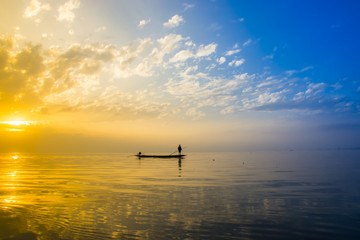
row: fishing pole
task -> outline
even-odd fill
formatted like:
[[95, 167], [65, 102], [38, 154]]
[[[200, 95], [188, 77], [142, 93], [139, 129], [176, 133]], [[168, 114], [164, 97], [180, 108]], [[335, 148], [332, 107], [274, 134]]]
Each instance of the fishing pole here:
[[177, 149], [175, 152], [174, 150], [174, 152], [169, 155], [171, 155], [178, 151]]

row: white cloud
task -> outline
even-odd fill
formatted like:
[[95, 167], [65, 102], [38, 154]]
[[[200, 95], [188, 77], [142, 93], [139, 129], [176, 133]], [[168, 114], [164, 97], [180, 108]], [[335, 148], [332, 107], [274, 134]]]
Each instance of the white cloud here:
[[163, 62], [163, 58], [167, 55], [170, 54], [176, 50], [181, 46], [181, 41], [185, 39], [180, 35], [173, 34], [169, 34], [164, 37], [157, 40], [158, 46], [157, 48], [154, 48], [149, 56], [149, 61], [150, 61], [154, 64], [159, 64]]
[[168, 61], [173, 62], [177, 62], [182, 61], [182, 62], [187, 60], [188, 59], [193, 57], [194, 55], [191, 51], [187, 50], [183, 50], [179, 52], [173, 57]]
[[313, 66], [309, 66], [307, 67], [302, 68], [304, 69], [298, 70], [289, 70], [285, 72], [289, 77], [297, 73], [300, 73], [313, 69]]
[[280, 91], [278, 92], [271, 92], [273, 93], [267, 92], [263, 93], [258, 96], [257, 102], [262, 105], [270, 104], [271, 103], [275, 103], [282, 99], [284, 91]]
[[164, 54], [168, 54], [180, 47], [179, 42], [182, 41], [184, 39], [181, 35], [171, 34], [169, 34], [164, 37], [157, 40], [160, 46], [160, 48], [163, 53]]
[[252, 41], [253, 40], [249, 39], [247, 41], [243, 43], [243, 46], [247, 46], [247, 45], [251, 44]]
[[220, 57], [220, 58], [216, 60], [220, 65], [221, 65], [226, 62], [226, 58], [224, 57]]
[[323, 91], [324, 91], [324, 90], [326, 86], [326, 84], [324, 83], [320, 83], [316, 84], [312, 83], [310, 84], [309, 84], [308, 88], [305, 92], [305, 93], [308, 97], [309, 95], [313, 96], [318, 94]]
[[199, 57], [208, 56], [213, 53], [215, 52], [217, 45], [218, 44], [212, 43], [205, 46], [201, 45], [200, 45], [197, 51], [196, 56]]
[[[178, 80], [172, 79], [166, 84], [167, 92], [176, 97], [183, 104], [180, 106], [186, 106], [186, 115], [196, 120], [204, 117], [206, 113], [204, 110], [208, 108], [223, 110], [221, 114], [225, 114], [229, 113], [236, 108], [237, 97], [234, 91], [238, 89], [241, 83], [236, 79], [219, 79], [200, 72], [196, 72], [197, 68], [192, 70], [188, 68], [185, 72], [181, 73]], [[230, 106], [234, 106], [231, 109]], [[228, 108], [225, 111], [224, 108]]]
[[225, 53], [226, 56], [230, 56], [234, 54], [238, 53], [242, 50], [240, 49], [236, 49], [234, 50], [230, 50]]
[[245, 62], [245, 59], [243, 58], [239, 60], [234, 60], [229, 63], [228, 65], [231, 66], [236, 66], [237, 67], [241, 65]]
[[255, 74], [250, 75], [247, 73], [243, 73], [239, 75], [234, 75], [235, 79], [243, 81], [251, 80], [255, 79]]
[[189, 47], [194, 47], [197, 45], [195, 44], [191, 41], [187, 41], [186, 43], [185, 41], [185, 45]]
[[58, 8], [58, 12], [59, 14], [57, 18], [58, 21], [64, 21], [73, 22], [75, 15], [73, 11], [75, 9], [79, 8], [80, 6], [80, 1], [78, 0], [69, 0]]
[[184, 22], [184, 21], [183, 17], [177, 14], [175, 15], [165, 23], [163, 25], [167, 28], [174, 28], [180, 25], [180, 23]]
[[147, 56], [152, 54], [153, 46], [153, 42], [149, 37], [144, 39], [139, 39], [130, 43], [119, 50], [117, 56], [118, 69], [117, 70], [117, 77], [121, 77], [121, 78], [133, 76], [133, 75], [148, 76], [151, 74], [151, 66], [156, 63], [151, 63]]
[[216, 64], [214, 63], [209, 65], [205, 68], [207, 69], [205, 70], [210, 71], [216, 67]]
[[23, 16], [27, 18], [33, 17], [38, 15], [41, 10], [50, 10], [51, 8], [49, 4], [40, 4], [42, 3], [38, 0], [31, 0], [31, 1], [27, 7], [25, 9]]
[[185, 70], [183, 74], [186, 75], [190, 73], [190, 72], [194, 72], [198, 70], [198, 66], [191, 66], [193, 67], [189, 67], [186, 69]]
[[208, 56], [215, 52], [217, 45], [218, 44], [212, 43], [205, 46], [201, 44], [197, 50], [196, 54], [189, 50], [182, 50], [175, 54], [169, 61], [170, 62], [183, 62], [191, 58], [198, 58]]
[[147, 19], [149, 20], [141, 20], [138, 25], [138, 28], [142, 28], [149, 23], [150, 23], [151, 19]]

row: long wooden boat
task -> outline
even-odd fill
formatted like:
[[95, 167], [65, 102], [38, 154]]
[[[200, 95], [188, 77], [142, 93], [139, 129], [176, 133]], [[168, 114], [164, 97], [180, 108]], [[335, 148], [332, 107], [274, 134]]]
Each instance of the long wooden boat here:
[[152, 155], [140, 154], [136, 154], [138, 155], [134, 155], [140, 158], [182, 158], [186, 156], [187, 155], [182, 154], [170, 155]]

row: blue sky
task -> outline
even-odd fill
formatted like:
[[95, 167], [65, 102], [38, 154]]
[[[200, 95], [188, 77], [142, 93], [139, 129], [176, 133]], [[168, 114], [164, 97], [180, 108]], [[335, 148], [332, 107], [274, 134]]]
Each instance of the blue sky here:
[[[193, 146], [193, 150], [226, 150], [360, 147], [360, 127], [359, 34], [358, 30], [360, 3], [356, 1], [145, 1], [23, 0], [14, 2], [9, 0], [0, 2], [1, 25], [1, 76], [0, 94], [3, 107], [1, 116], [5, 131], [7, 122], [21, 119], [32, 122], [32, 131], [40, 135], [50, 132], [44, 139], [65, 139], [76, 133], [80, 139], [89, 139], [90, 135], [93, 142], [106, 140], [115, 143], [121, 141], [130, 142], [123, 148], [113, 147], [110, 151], [126, 151], [138, 146], [163, 146], [173, 141], [186, 142]], [[47, 145], [46, 149], [62, 150]]]

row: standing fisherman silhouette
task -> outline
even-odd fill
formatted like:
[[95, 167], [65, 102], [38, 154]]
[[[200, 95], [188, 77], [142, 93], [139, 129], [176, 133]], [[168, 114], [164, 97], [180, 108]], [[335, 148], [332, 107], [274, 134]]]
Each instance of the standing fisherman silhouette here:
[[182, 148], [180, 144], [179, 143], [178, 150], [180, 156], [181, 154]]

